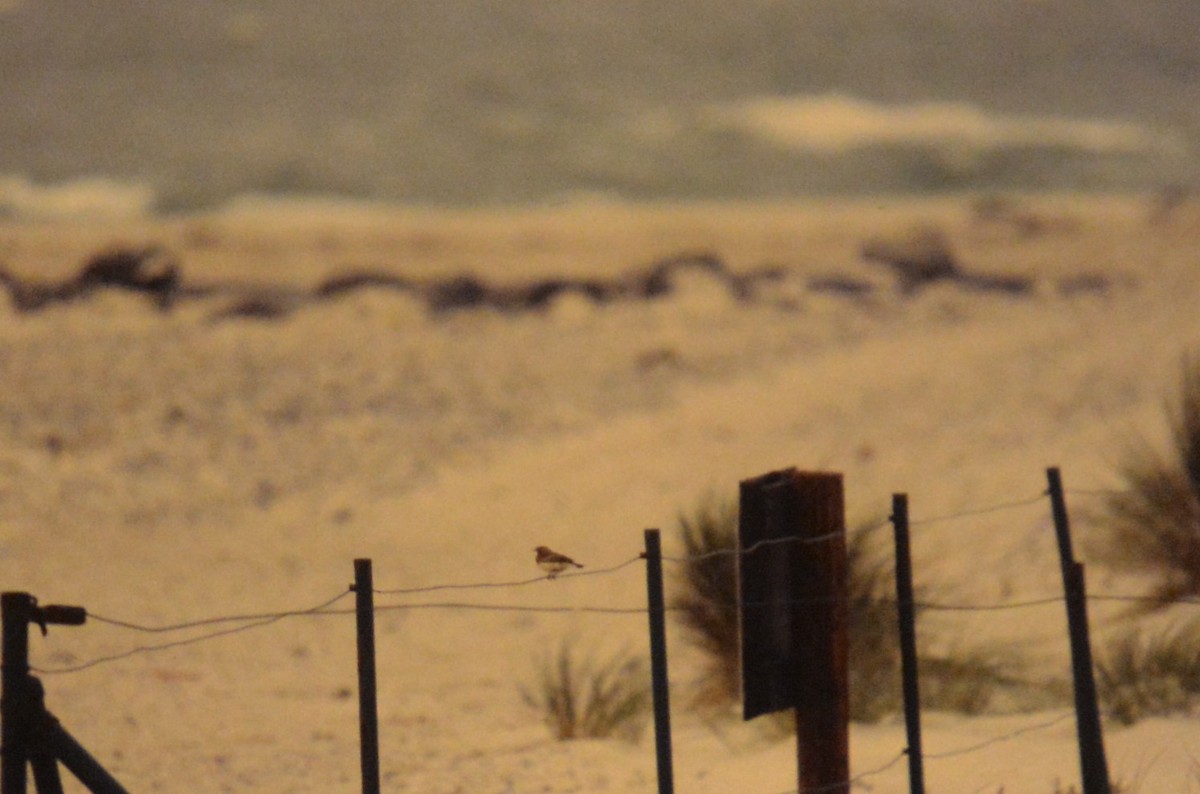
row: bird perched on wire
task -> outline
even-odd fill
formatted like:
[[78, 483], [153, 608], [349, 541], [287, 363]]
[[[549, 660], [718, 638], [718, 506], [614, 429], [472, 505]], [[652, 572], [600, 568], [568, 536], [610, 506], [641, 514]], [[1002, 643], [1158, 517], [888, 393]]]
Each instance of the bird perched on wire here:
[[535, 549], [537, 566], [546, 572], [548, 579], [554, 579], [562, 572], [572, 567], [583, 568], [584, 566], [564, 555], [556, 552], [545, 546], [540, 546]]

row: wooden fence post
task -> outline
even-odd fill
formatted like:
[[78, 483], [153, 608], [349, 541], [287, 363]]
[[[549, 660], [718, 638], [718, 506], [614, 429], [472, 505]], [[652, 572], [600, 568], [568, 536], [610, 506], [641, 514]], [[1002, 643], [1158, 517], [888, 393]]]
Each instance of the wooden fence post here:
[[660, 534], [658, 529], [644, 530], [650, 640], [652, 684], [658, 783], [659, 794], [670, 794], [674, 791], [666, 640], [665, 631], [665, 603], [663, 581]]
[[920, 705], [917, 650], [915, 628], [915, 609], [910, 544], [907, 494], [894, 494], [891, 520], [894, 527], [895, 549], [895, 571], [903, 690], [910, 786], [910, 794], [924, 794], [923, 759], [920, 720]]
[[1074, 559], [1069, 523], [1059, 468], [1048, 468], [1047, 475], [1054, 523], [1059, 547], [1071, 650], [1077, 727], [1083, 788], [1084, 794], [1110, 794], [1110, 785], [1095, 683], [1088, 625], [1084, 567]]
[[372, 563], [370, 559], [354, 559], [355, 580], [353, 587], [356, 597], [356, 606], [360, 731], [360, 759], [363, 794], [379, 794], [381, 785], [378, 737], [378, 730], [374, 620]]
[[846, 794], [850, 791], [848, 739], [849, 728], [846, 557], [843, 485], [841, 474], [804, 472], [788, 469], [741, 482], [739, 516], [739, 596], [742, 631], [744, 718], [794, 706], [796, 719], [799, 790]]

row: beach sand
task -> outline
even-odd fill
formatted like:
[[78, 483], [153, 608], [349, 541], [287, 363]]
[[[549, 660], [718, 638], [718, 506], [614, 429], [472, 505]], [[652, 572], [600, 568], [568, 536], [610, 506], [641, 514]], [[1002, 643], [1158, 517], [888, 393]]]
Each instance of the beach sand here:
[[[345, 592], [356, 556], [373, 558], [379, 590], [536, 578], [532, 548], [545, 543], [594, 568], [620, 567], [640, 554], [644, 527], [662, 527], [668, 556], [680, 554], [675, 519], [710, 493], [733, 498], [738, 480], [785, 466], [844, 472], [851, 521], [884, 518], [894, 492], [908, 492], [917, 521], [1021, 501], [1022, 506], [915, 528], [917, 579], [974, 603], [1057, 594], [1058, 562], [1044, 492], [1046, 466], [1061, 465], [1073, 508], [1095, 507], [1130, 442], [1165, 443], [1164, 401], [1175, 393], [1182, 356], [1200, 346], [1200, 210], [1189, 204], [1156, 219], [1148, 196], [1015, 198], [1013, 211], [983, 217], [970, 196], [749, 205], [576, 205], [516, 211], [467, 212], [248, 201], [205, 215], [120, 222], [0, 222], [0, 264], [25, 281], [68, 279], [99, 251], [160, 245], [175, 258], [184, 282], [299, 294], [277, 318], [223, 317], [229, 293], [192, 297], [163, 312], [142, 296], [111, 290], [28, 314], [0, 302], [0, 584], [47, 602], [84, 605], [93, 616], [85, 627], [55, 627], [31, 640], [51, 711], [132, 791], [334, 791], [358, 786], [353, 598], [332, 604], [338, 614], [298, 617], [173, 647], [153, 647], [246, 624], [234, 621], [157, 634], [114, 625], [113, 620], [148, 626], [308, 609]], [[519, 694], [541, 654], [571, 636], [602, 650], [646, 648], [644, 614], [544, 613], [412, 604], [645, 607], [640, 561], [608, 574], [496, 588], [377, 595], [383, 790], [423, 792], [655, 791], [653, 740], [556, 742]], [[470, 273], [492, 286], [555, 278], [619, 280], [679, 254], [714, 256], [732, 273], [776, 272], [747, 299], [702, 272], [683, 273], [670, 295], [597, 303], [567, 293], [538, 310], [431, 312], [414, 293], [372, 288], [309, 303], [306, 291], [335, 275], [367, 270], [429, 280]], [[927, 751], [948, 752], [1056, 720], [1053, 725], [926, 764], [930, 791], [1048, 791], [1079, 779], [1073, 727], [1062, 703], [1033, 714], [928, 715]], [[794, 747], [732, 722], [714, 729], [685, 707], [701, 662], [673, 621], [670, 634], [679, 790], [773, 792], [795, 788]], [[1182, 716], [1108, 730], [1113, 776], [1146, 791], [1182, 791], [1195, 782], [1196, 727]], [[867, 240], [901, 240], [937, 228], [963, 270], [1028, 279], [1019, 295], [940, 282], [904, 296], [888, 268], [861, 256]], [[1046, 681], [1067, 676], [1062, 609], [937, 616], [930, 622], [966, 637], [1022, 645]], [[852, 772], [877, 792], [907, 791], [900, 718], [852, 728]], [[1093, 589], [1127, 593], [1134, 584], [1099, 566], [1088, 568]], [[1083, 556], [1094, 528], [1076, 520]], [[1095, 608], [1099, 637], [1115, 611]]]

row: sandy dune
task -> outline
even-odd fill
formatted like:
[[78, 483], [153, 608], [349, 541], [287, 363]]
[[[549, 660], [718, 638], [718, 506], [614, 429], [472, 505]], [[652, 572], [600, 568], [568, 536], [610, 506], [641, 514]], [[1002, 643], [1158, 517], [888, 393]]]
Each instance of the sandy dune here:
[[[523, 580], [537, 575], [531, 549], [544, 542], [593, 567], [617, 566], [640, 553], [642, 528], [660, 525], [674, 554], [673, 519], [708, 492], [731, 493], [738, 479], [788, 465], [845, 472], [851, 519], [885, 516], [892, 492], [909, 492], [916, 520], [1034, 498], [1044, 489], [1044, 467], [1060, 464], [1077, 510], [1109, 486], [1124, 442], [1165, 437], [1161, 406], [1174, 389], [1181, 355], [1200, 346], [1200, 212], [1187, 205], [1152, 223], [1148, 198], [1050, 197], [1017, 202], [1025, 221], [976, 214], [968, 197], [758, 206], [581, 206], [487, 214], [333, 206], [242, 205], [212, 215], [87, 225], [0, 224], [0, 264], [26, 280], [66, 279], [99, 249], [158, 244], [175, 254], [186, 281], [267, 284], [305, 290], [331, 275], [363, 268], [430, 279], [469, 271], [497, 285], [551, 277], [611, 277], [683, 252], [713, 253], [734, 273], [772, 266], [783, 274], [746, 302], [702, 274], [686, 274], [664, 298], [596, 304], [568, 295], [535, 312], [472, 310], [432, 315], [410, 295], [369, 289], [299, 308], [278, 320], [215, 319], [222, 298], [189, 300], [164, 313], [140, 297], [111, 290], [31, 314], [0, 306], [0, 582], [49, 602], [81, 604], [98, 616], [148, 624], [313, 607], [346, 589], [354, 556], [373, 557], [379, 589]], [[68, 673], [49, 672], [185, 636], [141, 633], [96, 621], [32, 640], [53, 711], [133, 791], [335, 791], [357, 786], [353, 619], [333, 616], [293, 618], [218, 639], [132, 655]], [[602, 649], [645, 646], [643, 616], [434, 609], [387, 609], [378, 616], [384, 790], [423, 792], [654, 791], [652, 741], [556, 743], [520, 699], [516, 683], [531, 678], [538, 650], [576, 633]], [[1036, 503], [916, 529], [917, 577], [977, 602], [1057, 593], [1057, 567], [1047, 505]], [[793, 749], [733, 723], [714, 732], [681, 706], [697, 660], [672, 630], [679, 791], [778, 792], [795, 785]], [[926, 765], [931, 791], [1046, 791], [1078, 779], [1070, 719]], [[889, 270], [860, 256], [866, 239], [903, 237], [916, 227], [937, 227], [964, 268], [1030, 279], [1027, 295], [976, 292], [946, 281], [902, 297]], [[580, 607], [645, 604], [640, 563], [609, 574], [508, 588], [378, 596], [381, 606], [430, 602]], [[1197, 729], [1176, 718], [1109, 730], [1113, 775], [1148, 791], [1187, 791]], [[1050, 677], [1065, 676], [1062, 609], [935, 617], [966, 635], [1022, 643]], [[1033, 714], [929, 717], [927, 751], [952, 751], [1060, 718], [1061, 708]], [[853, 729], [855, 775], [895, 762], [905, 740], [898, 720]], [[906, 791], [903, 761], [863, 780], [879, 792]], [[1100, 568], [1088, 572], [1094, 587], [1127, 592], [1133, 585]], [[863, 286], [854, 295], [812, 289], [831, 276]]]

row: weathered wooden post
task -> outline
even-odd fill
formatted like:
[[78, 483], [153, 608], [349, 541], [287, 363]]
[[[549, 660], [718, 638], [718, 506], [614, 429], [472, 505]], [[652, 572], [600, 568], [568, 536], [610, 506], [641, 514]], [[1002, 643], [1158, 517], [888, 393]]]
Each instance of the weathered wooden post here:
[[1060, 471], [1057, 467], [1046, 469], [1054, 523], [1059, 547], [1071, 650], [1077, 727], [1083, 788], [1084, 794], [1110, 794], [1110, 785], [1095, 683], [1088, 624], [1084, 566], [1074, 560], [1069, 523]]
[[795, 708], [800, 789], [843, 794], [849, 793], [847, 630], [846, 552], [843, 484], [840, 473], [807, 473], [786, 469], [743, 481], [740, 485], [739, 536], [739, 592], [742, 645], [743, 710], [745, 719], [787, 708]]

